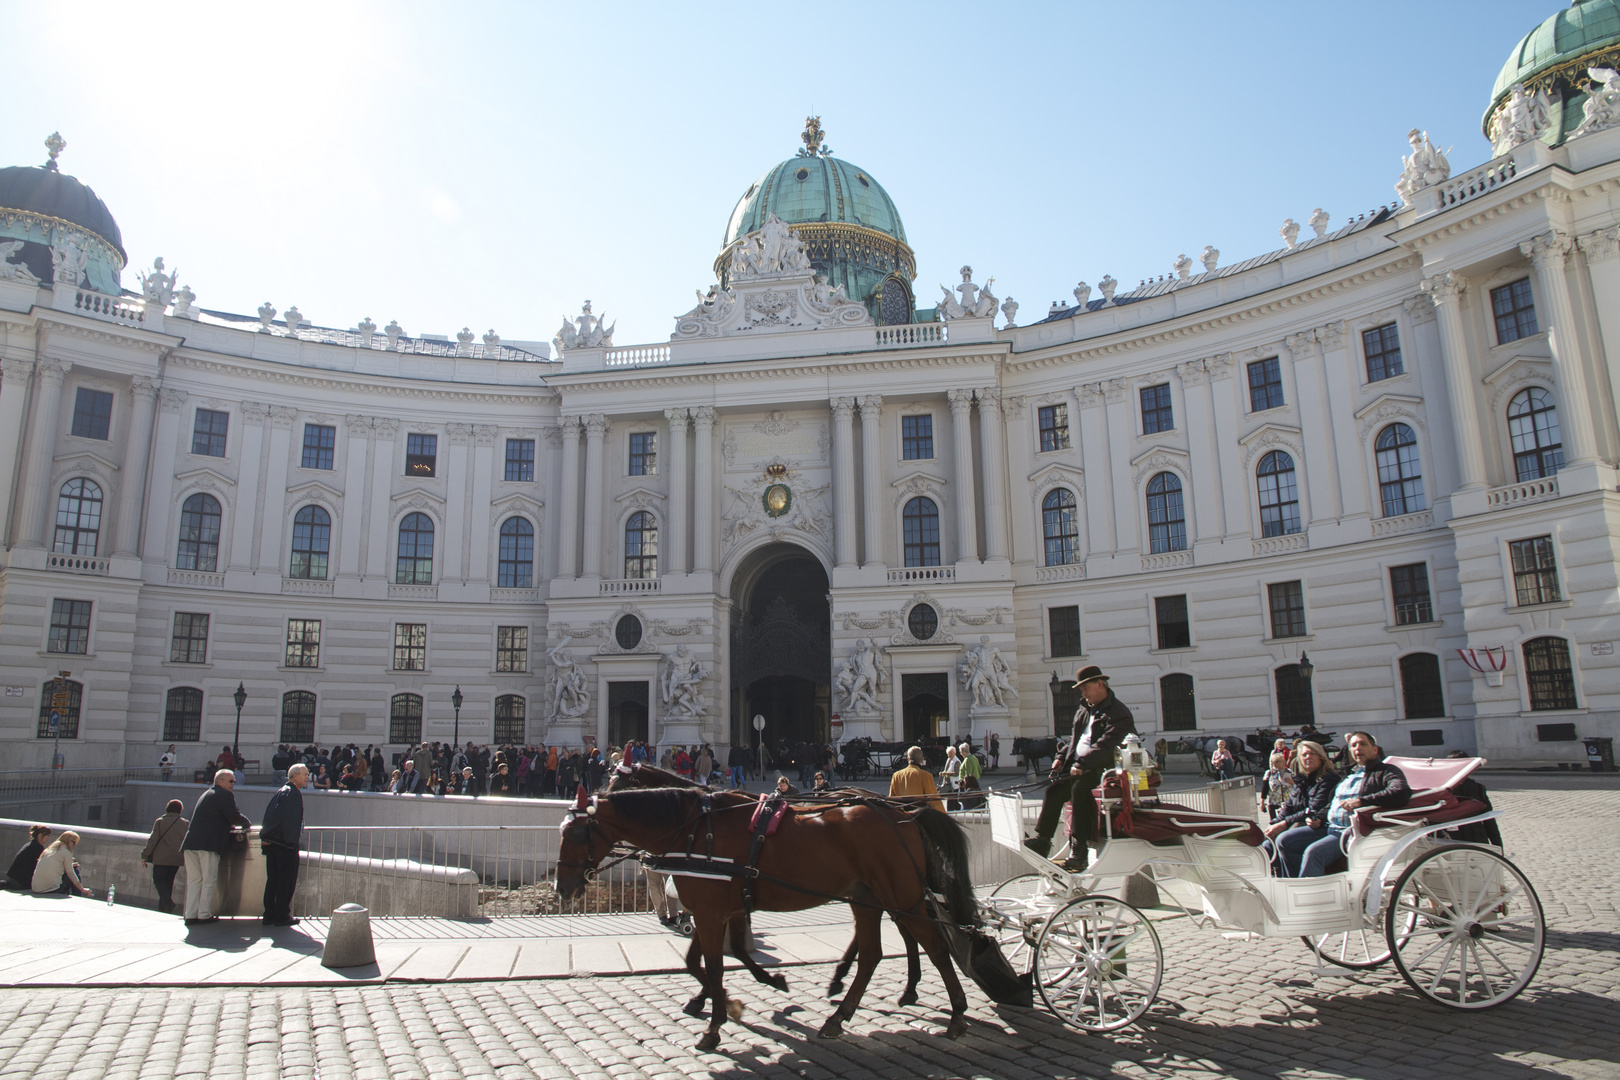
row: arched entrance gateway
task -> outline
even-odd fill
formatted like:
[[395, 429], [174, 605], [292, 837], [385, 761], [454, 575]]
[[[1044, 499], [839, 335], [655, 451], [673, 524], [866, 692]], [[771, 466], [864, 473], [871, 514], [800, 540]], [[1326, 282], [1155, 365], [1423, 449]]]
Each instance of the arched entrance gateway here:
[[831, 653], [828, 576], [821, 562], [800, 546], [777, 542], [750, 554], [734, 576], [731, 584], [730, 691], [733, 742], [752, 747], [759, 743], [751, 721], [756, 714], [766, 718], [764, 737], [770, 745], [829, 742]]

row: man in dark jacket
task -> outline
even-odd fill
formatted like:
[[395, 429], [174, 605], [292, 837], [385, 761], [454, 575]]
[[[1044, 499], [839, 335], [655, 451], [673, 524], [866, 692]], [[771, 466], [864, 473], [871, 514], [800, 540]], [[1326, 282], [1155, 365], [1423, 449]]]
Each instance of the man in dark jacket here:
[[1113, 695], [1106, 675], [1095, 664], [1078, 670], [1074, 687], [1080, 690], [1082, 705], [1074, 715], [1072, 737], [1064, 751], [1056, 756], [1035, 834], [1025, 845], [1042, 856], [1047, 855], [1065, 803], [1071, 803], [1071, 854], [1064, 866], [1071, 872], [1083, 871], [1089, 863], [1089, 846], [1095, 827], [1097, 813], [1094, 791], [1104, 772], [1115, 764], [1115, 752], [1135, 729], [1131, 711]]
[[[1391, 809], [1405, 806], [1411, 799], [1410, 787], [1400, 769], [1383, 760], [1381, 750], [1368, 732], [1355, 731], [1347, 739], [1347, 746], [1355, 765], [1336, 786], [1325, 819], [1307, 822], [1326, 830], [1326, 835], [1305, 846], [1299, 860], [1299, 877], [1321, 876], [1342, 853], [1341, 838], [1353, 826], [1353, 812], [1364, 807]], [[1287, 833], [1278, 842], [1288, 856]]]
[[308, 766], [295, 764], [289, 767], [286, 782], [271, 798], [266, 808], [260, 830], [261, 851], [266, 862], [266, 881], [263, 899], [263, 924], [269, 926], [293, 926], [299, 921], [291, 915], [291, 905], [299, 872], [299, 849], [303, 819], [302, 789], [309, 781]]
[[230, 849], [233, 828], [248, 829], [252, 822], [237, 808], [233, 793], [235, 778], [230, 768], [216, 771], [213, 785], [198, 798], [182, 848], [187, 878], [184, 917], [188, 925], [218, 920], [211, 908], [218, 875], [220, 856]]

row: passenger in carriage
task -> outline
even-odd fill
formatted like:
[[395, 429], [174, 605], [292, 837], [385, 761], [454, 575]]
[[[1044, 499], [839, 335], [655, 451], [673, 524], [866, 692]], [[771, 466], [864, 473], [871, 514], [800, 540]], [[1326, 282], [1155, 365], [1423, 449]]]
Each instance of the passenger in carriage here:
[[[1313, 841], [1301, 848], [1299, 877], [1321, 876], [1341, 853], [1341, 836], [1352, 827], [1353, 811], [1365, 807], [1392, 809], [1403, 807], [1410, 801], [1411, 791], [1405, 776], [1400, 769], [1384, 760], [1381, 750], [1368, 732], [1359, 731], [1350, 733], [1347, 746], [1355, 765], [1335, 788], [1325, 823], [1327, 835]], [[1287, 857], [1288, 837], [1286, 833], [1278, 843]]]
[[[1280, 876], [1297, 876], [1299, 857], [1297, 853], [1326, 834], [1325, 824], [1334, 791], [1341, 777], [1328, 765], [1325, 751], [1319, 742], [1299, 740], [1293, 762], [1296, 779], [1281, 812], [1265, 830], [1267, 838], [1262, 846], [1277, 867]], [[1285, 838], [1299, 845], [1292, 859], [1280, 843]]]

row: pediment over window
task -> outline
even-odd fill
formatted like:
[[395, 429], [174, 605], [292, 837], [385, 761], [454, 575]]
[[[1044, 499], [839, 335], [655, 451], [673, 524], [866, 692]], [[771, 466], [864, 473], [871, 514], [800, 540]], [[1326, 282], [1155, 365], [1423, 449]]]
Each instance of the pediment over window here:
[[287, 489], [285, 494], [294, 499], [322, 499], [335, 502], [342, 500], [342, 493], [320, 481], [311, 481]]
[[203, 467], [176, 474], [175, 479], [176, 487], [191, 486], [207, 487], [212, 486], [234, 487], [237, 481], [209, 467]]
[[1423, 399], [1415, 396], [1384, 393], [1354, 413], [1364, 436], [1373, 429], [1395, 421], [1407, 422], [1423, 431], [1427, 429], [1422, 413]]
[[1528, 384], [1556, 386], [1555, 370], [1548, 356], [1519, 352], [1484, 376], [1484, 383], [1491, 388], [1491, 402], [1493, 410], [1505, 406], [1507, 398]]

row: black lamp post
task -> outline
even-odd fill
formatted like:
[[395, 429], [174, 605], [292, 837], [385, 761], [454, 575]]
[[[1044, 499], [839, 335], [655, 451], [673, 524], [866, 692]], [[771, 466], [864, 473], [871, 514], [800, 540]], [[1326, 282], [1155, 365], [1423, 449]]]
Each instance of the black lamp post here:
[[1309, 660], [1308, 655], [1302, 651], [1297, 667], [1300, 678], [1308, 689], [1311, 684], [1314, 672], [1314, 664]]
[[243, 683], [239, 681], [239, 685], [233, 696], [236, 709], [236, 723], [232, 746], [233, 762], [233, 768], [240, 759], [239, 747], [240, 727], [240, 721], [242, 709], [248, 696]]
[[452, 695], [452, 702], [455, 714], [455, 725], [453, 739], [453, 745], [459, 749], [459, 712], [464, 700], [464, 696], [460, 690], [458, 683]]

